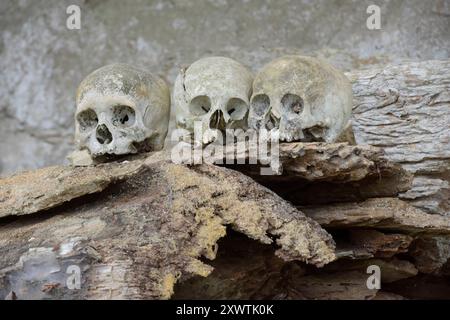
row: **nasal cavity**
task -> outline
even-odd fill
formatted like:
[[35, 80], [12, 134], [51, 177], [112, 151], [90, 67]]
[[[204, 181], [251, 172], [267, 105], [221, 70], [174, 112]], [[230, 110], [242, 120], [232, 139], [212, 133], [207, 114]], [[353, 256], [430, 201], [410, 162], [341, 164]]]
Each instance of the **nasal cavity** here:
[[96, 137], [97, 141], [101, 144], [108, 144], [112, 142], [112, 135], [106, 125], [102, 124], [97, 127], [96, 133]]
[[211, 115], [209, 127], [215, 129], [224, 130], [226, 125], [225, 120], [223, 114], [221, 110], [217, 110]]

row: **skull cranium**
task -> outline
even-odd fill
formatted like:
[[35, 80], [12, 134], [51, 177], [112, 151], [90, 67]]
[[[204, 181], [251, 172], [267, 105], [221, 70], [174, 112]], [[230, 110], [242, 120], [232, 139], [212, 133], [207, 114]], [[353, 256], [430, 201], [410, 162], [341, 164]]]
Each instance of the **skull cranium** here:
[[75, 125], [76, 129], [75, 140], [79, 149], [88, 149], [92, 157], [96, 157], [107, 154], [119, 155], [144, 151], [159, 150], [163, 148], [164, 140], [167, 133], [170, 109], [170, 94], [169, 89], [163, 80], [149, 73], [125, 64], [112, 64], [96, 70], [86, 77], [79, 86], [76, 100], [77, 108], [75, 116]]
[[[240, 128], [246, 128], [246, 119], [253, 78], [251, 72], [244, 66], [232, 59], [223, 57], [207, 57], [199, 60], [190, 65], [187, 69], [181, 71], [175, 82], [174, 91], [174, 98], [177, 127], [186, 129], [192, 134], [194, 130], [194, 122], [201, 122], [202, 130], [205, 134], [208, 130], [220, 130]], [[207, 143], [211, 141], [211, 136], [203, 135], [202, 143]]]
[[285, 56], [269, 63], [255, 76], [248, 120], [250, 128], [255, 129], [265, 128], [269, 130], [279, 130], [279, 136], [281, 141], [314, 141], [335, 142], [349, 124], [352, 107], [352, 89], [350, 83], [343, 73], [324, 61], [312, 57], [294, 56]]

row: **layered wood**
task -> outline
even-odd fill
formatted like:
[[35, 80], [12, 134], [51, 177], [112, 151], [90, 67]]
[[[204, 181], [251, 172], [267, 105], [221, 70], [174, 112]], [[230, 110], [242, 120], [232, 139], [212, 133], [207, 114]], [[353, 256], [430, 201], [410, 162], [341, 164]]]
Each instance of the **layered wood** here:
[[[204, 298], [237, 299], [359, 299], [448, 298], [450, 267], [450, 61], [427, 61], [384, 66], [350, 72], [355, 98], [353, 125], [357, 146], [346, 143], [280, 143], [280, 174], [261, 176], [260, 165], [226, 165], [235, 170], [209, 165], [186, 166], [173, 164], [163, 153], [128, 158], [117, 162], [80, 167], [51, 167], [0, 179], [0, 298], [107, 299], [121, 298], [130, 299]], [[69, 290], [67, 283], [69, 266], [79, 266], [81, 273], [81, 289]], [[376, 265], [381, 269], [381, 289], [369, 289], [367, 267]], [[241, 161], [248, 160], [248, 153], [236, 155]]]

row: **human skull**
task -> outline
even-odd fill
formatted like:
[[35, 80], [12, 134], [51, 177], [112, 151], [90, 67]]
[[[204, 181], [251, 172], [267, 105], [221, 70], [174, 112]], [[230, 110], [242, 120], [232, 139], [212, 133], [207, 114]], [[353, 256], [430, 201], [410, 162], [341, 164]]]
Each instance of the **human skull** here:
[[[245, 129], [253, 78], [251, 73], [247, 68], [236, 61], [225, 57], [209, 57], [198, 60], [180, 72], [176, 79], [174, 87], [174, 99], [177, 127], [187, 129], [192, 135], [194, 131], [194, 122], [201, 121], [202, 132], [206, 133], [210, 130], [220, 130], [241, 128]], [[202, 143], [212, 142], [212, 137], [204, 134]]]
[[125, 64], [111, 64], [96, 70], [87, 76], [81, 83], [77, 91], [76, 103], [77, 107], [75, 118], [75, 141], [79, 149], [88, 149], [93, 158], [103, 155], [120, 155], [137, 152], [158, 150], [162, 149], [168, 128], [170, 108], [170, 94], [169, 89], [163, 80], [149, 73]]
[[314, 141], [335, 142], [349, 123], [352, 109], [352, 89], [349, 81], [344, 74], [326, 62], [312, 57], [296, 56], [286, 56], [268, 63], [255, 77], [248, 119], [249, 127], [256, 130], [262, 128], [270, 130], [278, 130], [280, 141]]

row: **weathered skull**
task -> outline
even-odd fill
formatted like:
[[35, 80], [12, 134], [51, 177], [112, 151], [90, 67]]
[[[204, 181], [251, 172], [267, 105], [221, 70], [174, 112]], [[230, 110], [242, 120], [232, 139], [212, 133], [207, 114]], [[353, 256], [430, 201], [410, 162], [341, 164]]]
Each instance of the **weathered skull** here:
[[86, 77], [79, 86], [76, 99], [77, 108], [75, 116], [76, 129], [75, 140], [79, 149], [88, 149], [93, 157], [108, 154], [119, 155], [143, 151], [158, 150], [163, 148], [164, 140], [167, 133], [170, 109], [170, 91], [163, 80], [149, 73], [125, 64], [112, 64], [96, 70]]
[[249, 127], [253, 129], [265, 128], [269, 130], [279, 130], [279, 136], [281, 141], [316, 141], [335, 142], [340, 135], [347, 126], [350, 120], [352, 107], [352, 91], [351, 84], [344, 74], [329, 64], [316, 58], [299, 56], [285, 56], [269, 63], [257, 74], [253, 83], [253, 91], [248, 119]]
[[[217, 129], [222, 131], [226, 129], [242, 128], [246, 129], [246, 116], [248, 112], [248, 108], [253, 78], [251, 72], [245, 67], [239, 63], [229, 58], [221, 57], [207, 57], [199, 60], [190, 65], [187, 69], [181, 71], [175, 82], [174, 91], [174, 98], [177, 127], [186, 129], [193, 134], [195, 121], [201, 121], [203, 133], [210, 129]], [[203, 143], [207, 143], [212, 140], [206, 134], [203, 138]]]

